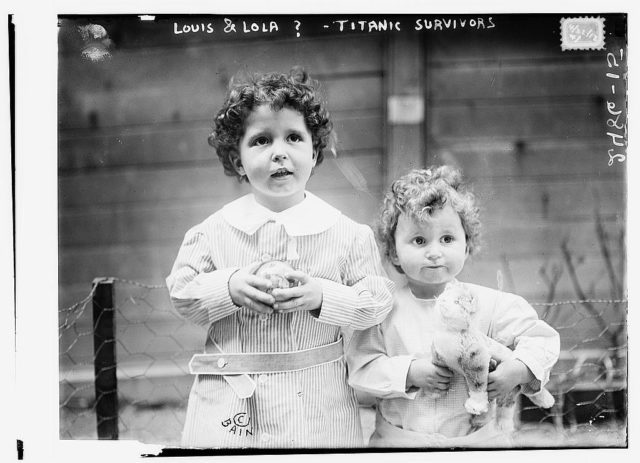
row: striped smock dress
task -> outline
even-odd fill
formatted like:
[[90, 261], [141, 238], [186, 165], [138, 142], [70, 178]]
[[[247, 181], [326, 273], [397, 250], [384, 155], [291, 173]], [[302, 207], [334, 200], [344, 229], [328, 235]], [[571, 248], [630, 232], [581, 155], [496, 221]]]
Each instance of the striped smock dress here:
[[[384, 276], [372, 230], [347, 218], [336, 209], [307, 191], [304, 201], [292, 208], [276, 213], [258, 204], [252, 193], [232, 202], [187, 232], [167, 282], [172, 302], [179, 313], [208, 330], [204, 351], [231, 353], [295, 352], [339, 342], [342, 328], [363, 329], [381, 322], [391, 309], [393, 283]], [[363, 440], [355, 394], [348, 385], [346, 367], [342, 356], [333, 361], [296, 371], [241, 375], [251, 380], [238, 383], [233, 377], [210, 374], [197, 374], [190, 393], [182, 441], [184, 447], [210, 447], [333, 448], [362, 446]], [[282, 260], [320, 280], [323, 290], [323, 301], [319, 313], [304, 311], [280, 314], [264, 315], [233, 304], [228, 291], [228, 280], [234, 271], [255, 261]]]

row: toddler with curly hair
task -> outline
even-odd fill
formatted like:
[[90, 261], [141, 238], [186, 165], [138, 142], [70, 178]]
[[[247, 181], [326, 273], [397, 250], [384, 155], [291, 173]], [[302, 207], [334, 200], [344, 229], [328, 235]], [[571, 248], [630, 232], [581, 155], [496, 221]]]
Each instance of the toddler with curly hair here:
[[376, 428], [369, 445], [387, 447], [508, 447], [512, 445], [509, 430], [496, 425], [495, 411], [490, 411], [479, 420], [475, 415], [479, 410], [469, 410], [467, 383], [462, 375], [451, 370], [432, 353], [433, 342], [442, 331], [438, 302], [445, 303], [443, 292], [452, 286], [472, 304], [475, 329], [514, 351], [489, 374], [487, 387], [488, 399], [506, 396], [519, 387], [526, 393], [535, 394], [544, 386], [559, 355], [559, 335], [554, 329], [539, 319], [535, 310], [521, 297], [474, 284], [458, 282], [456, 278], [462, 270], [468, 257], [479, 249], [480, 221], [474, 197], [463, 184], [461, 172], [447, 165], [423, 170], [414, 170], [394, 182], [385, 198], [377, 230], [386, 259], [404, 276], [405, 284], [397, 289], [393, 310], [381, 324], [354, 334], [348, 349], [349, 383], [355, 388], [377, 397]]
[[[393, 284], [384, 274], [373, 232], [369, 227], [355, 222], [305, 189], [309, 178], [322, 161], [332, 126], [328, 113], [318, 97], [315, 84], [302, 69], [294, 69], [288, 74], [272, 73], [233, 83], [215, 121], [209, 142], [215, 149], [227, 174], [249, 184], [251, 193], [231, 202], [187, 232], [167, 282], [173, 304], [181, 315], [208, 329], [204, 352], [193, 357], [189, 370], [196, 375], [189, 399], [181, 445], [188, 447], [268, 447], [279, 448], [363, 446], [363, 440], [355, 392], [348, 386], [341, 334], [341, 328], [364, 329], [382, 321], [391, 309]], [[276, 277], [265, 272], [267, 268], [284, 273]], [[280, 265], [262, 265], [277, 260]]]

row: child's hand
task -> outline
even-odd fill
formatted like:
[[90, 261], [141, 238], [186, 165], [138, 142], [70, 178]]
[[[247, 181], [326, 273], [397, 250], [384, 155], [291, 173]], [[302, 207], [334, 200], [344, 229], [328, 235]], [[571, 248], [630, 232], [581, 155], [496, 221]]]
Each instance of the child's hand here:
[[429, 392], [434, 393], [439, 393], [448, 391], [453, 372], [446, 367], [433, 364], [430, 360], [424, 359], [416, 359], [411, 362], [408, 372], [406, 385], [407, 389], [412, 386], [423, 388]]
[[272, 294], [275, 299], [274, 309], [276, 313], [286, 313], [296, 311], [302, 311], [315, 310], [320, 308], [322, 304], [322, 295], [323, 297], [322, 287], [318, 280], [299, 270], [293, 270], [293, 271], [285, 273], [284, 277], [288, 280], [297, 282], [298, 285], [287, 288], [277, 288], [273, 289]]
[[273, 305], [275, 301], [274, 297], [266, 292], [271, 289], [272, 283], [267, 279], [253, 274], [262, 262], [256, 262], [233, 273], [229, 280], [228, 284], [230, 296], [234, 304], [238, 306], [243, 306], [249, 309], [262, 314], [269, 314], [273, 313]]
[[528, 367], [521, 361], [517, 359], [513, 359], [499, 363], [493, 372], [489, 372], [487, 389], [489, 401], [507, 394], [520, 384], [524, 384], [532, 380], [534, 377]]

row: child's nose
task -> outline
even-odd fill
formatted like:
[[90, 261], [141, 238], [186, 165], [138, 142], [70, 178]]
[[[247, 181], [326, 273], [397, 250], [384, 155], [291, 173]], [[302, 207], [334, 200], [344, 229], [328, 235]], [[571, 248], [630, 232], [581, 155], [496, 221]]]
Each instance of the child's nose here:
[[286, 159], [287, 157], [286, 153], [282, 152], [274, 152], [274, 153], [272, 156], [272, 160], [275, 162], [279, 162]]
[[283, 143], [276, 142], [273, 144], [272, 153], [272, 160], [275, 162], [279, 162], [287, 158], [288, 157], [286, 151], [286, 149]]
[[438, 245], [436, 244], [432, 244], [434, 245], [427, 246], [425, 250], [425, 254], [428, 260], [435, 260], [442, 256], [441, 251]]

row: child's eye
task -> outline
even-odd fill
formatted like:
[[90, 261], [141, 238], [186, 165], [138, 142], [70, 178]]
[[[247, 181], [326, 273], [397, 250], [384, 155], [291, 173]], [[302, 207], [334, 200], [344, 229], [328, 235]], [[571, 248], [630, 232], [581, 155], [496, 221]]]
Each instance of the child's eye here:
[[292, 134], [290, 135], [289, 136], [289, 141], [294, 142], [298, 142], [302, 141], [302, 137], [300, 135], [296, 134]]
[[450, 235], [446, 235], [441, 238], [442, 242], [446, 244], [450, 244], [453, 243], [454, 239], [454, 237]]
[[260, 136], [252, 140], [251, 146], [263, 146], [269, 143], [269, 141], [268, 137], [264, 136]]
[[425, 244], [426, 242], [426, 240], [422, 237], [415, 237], [413, 240], [413, 242], [417, 245], [421, 246]]

